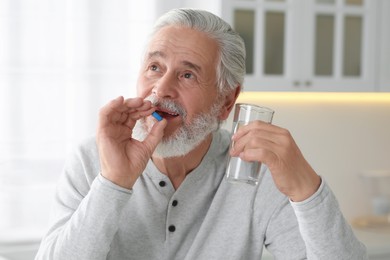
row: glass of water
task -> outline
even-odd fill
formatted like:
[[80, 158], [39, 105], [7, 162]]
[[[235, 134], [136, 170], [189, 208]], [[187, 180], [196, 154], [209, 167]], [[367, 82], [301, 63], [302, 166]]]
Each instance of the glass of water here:
[[[229, 182], [240, 182], [247, 183], [252, 185], [256, 185], [260, 182], [261, 174], [266, 170], [265, 165], [263, 165], [259, 162], [249, 162], [241, 160], [239, 157], [230, 157], [228, 161], [227, 168], [226, 177]], [[263, 121], [268, 123], [272, 122], [274, 111], [266, 107], [263, 107], [251, 104], [238, 103], [235, 107], [232, 134], [236, 133], [238, 129], [242, 126], [246, 125], [250, 122], [257, 120]]]

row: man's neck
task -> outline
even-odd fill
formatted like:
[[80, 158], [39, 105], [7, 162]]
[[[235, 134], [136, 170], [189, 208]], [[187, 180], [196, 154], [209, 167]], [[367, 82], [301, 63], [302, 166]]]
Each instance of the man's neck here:
[[162, 158], [155, 155], [152, 156], [152, 159], [157, 168], [163, 173], [168, 176], [173, 185], [176, 191], [187, 175], [200, 164], [203, 158], [207, 152], [210, 146], [212, 139], [212, 134], [211, 134], [203, 141], [193, 150], [184, 156], [168, 158]]

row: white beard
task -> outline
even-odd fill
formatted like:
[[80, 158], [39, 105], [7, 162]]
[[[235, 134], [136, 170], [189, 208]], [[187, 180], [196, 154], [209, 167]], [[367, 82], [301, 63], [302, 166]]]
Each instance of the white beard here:
[[[166, 158], [184, 156], [197, 147], [209, 134], [218, 129], [220, 125], [220, 121], [218, 118], [221, 106], [220, 104], [214, 104], [211, 108], [209, 113], [201, 115], [197, 115], [191, 122], [187, 124], [185, 123], [177, 129], [175, 133], [168, 137], [164, 137], [157, 147], [154, 153], [159, 157]], [[138, 120], [133, 130], [133, 137], [139, 141], [143, 141], [149, 133], [145, 118], [142, 119]], [[177, 112], [183, 117], [184, 122], [186, 118], [186, 114], [183, 108], [171, 101], [164, 101], [161, 103]], [[153, 105], [155, 102], [154, 96], [147, 97], [147, 99], [152, 101]]]

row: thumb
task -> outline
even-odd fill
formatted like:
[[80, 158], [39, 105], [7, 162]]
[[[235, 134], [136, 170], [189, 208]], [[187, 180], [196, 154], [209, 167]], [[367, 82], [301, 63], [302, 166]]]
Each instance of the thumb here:
[[150, 150], [152, 154], [153, 152], [162, 139], [164, 135], [164, 130], [167, 124], [167, 122], [164, 118], [162, 121], [159, 121], [154, 124], [150, 132], [147, 136], [143, 142]]

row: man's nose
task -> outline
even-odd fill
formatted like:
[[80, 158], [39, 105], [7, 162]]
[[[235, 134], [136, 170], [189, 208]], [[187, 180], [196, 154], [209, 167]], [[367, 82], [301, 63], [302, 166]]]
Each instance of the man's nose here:
[[175, 74], [170, 72], [166, 72], [159, 80], [155, 82], [155, 84], [153, 88], [153, 93], [157, 96], [163, 98], [175, 98], [177, 95], [177, 78]]

